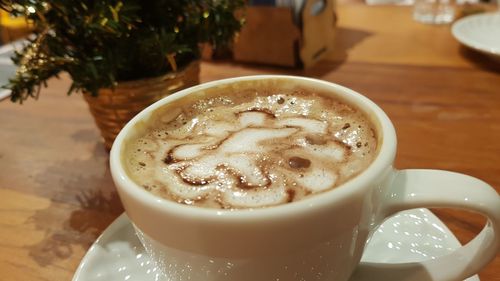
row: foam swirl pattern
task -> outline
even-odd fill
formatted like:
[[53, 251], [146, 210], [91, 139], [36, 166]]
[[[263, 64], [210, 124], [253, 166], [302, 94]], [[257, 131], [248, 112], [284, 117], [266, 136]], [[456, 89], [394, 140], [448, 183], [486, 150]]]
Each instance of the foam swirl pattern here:
[[339, 101], [314, 93], [305, 93], [299, 89], [287, 92], [245, 91], [240, 93], [211, 97], [193, 102], [169, 107], [158, 112], [146, 133], [129, 143], [126, 163], [129, 174], [138, 184], [155, 194], [179, 203], [212, 208], [231, 209], [265, 207], [299, 200], [309, 195], [329, 190], [350, 179], [367, 167], [375, 156], [377, 143], [373, 128], [367, 117], [353, 107]]

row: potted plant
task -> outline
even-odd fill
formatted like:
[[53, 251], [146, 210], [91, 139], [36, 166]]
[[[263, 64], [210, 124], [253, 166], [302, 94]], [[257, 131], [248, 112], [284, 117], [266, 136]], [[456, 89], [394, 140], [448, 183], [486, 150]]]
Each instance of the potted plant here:
[[87, 0], [77, 1], [63, 0], [43, 1], [21, 0], [12, 1], [0, 0], [0, 7], [14, 16], [24, 16], [33, 27], [34, 32], [22, 50], [16, 52], [12, 59], [18, 67], [17, 72], [4, 87], [11, 90], [11, 101], [21, 103], [29, 98], [36, 98], [48, 79], [56, 76], [61, 72], [67, 72], [73, 81], [67, 93], [82, 92], [109, 148], [117, 133], [127, 121], [146, 106], [166, 95], [181, 89], [198, 83], [200, 48], [201, 43], [207, 43], [215, 47], [231, 44], [234, 34], [241, 28], [242, 22], [234, 13], [244, 5], [244, 0], [201, 0], [197, 1], [181, 0], [156, 0], [152, 1], [130, 0]]

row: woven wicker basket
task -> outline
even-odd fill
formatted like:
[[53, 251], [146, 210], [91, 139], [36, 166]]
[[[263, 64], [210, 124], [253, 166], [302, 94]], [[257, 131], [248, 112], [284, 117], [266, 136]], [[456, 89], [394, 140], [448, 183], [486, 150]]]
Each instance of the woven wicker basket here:
[[115, 89], [100, 89], [97, 97], [87, 94], [83, 94], [84, 98], [87, 102], [90, 110], [105, 142], [106, 149], [110, 149], [116, 136], [126, 123], [139, 112], [151, 104], [166, 96], [188, 87], [195, 85], [199, 83], [199, 61], [194, 61], [183, 69], [162, 76], [132, 81], [120, 82]]

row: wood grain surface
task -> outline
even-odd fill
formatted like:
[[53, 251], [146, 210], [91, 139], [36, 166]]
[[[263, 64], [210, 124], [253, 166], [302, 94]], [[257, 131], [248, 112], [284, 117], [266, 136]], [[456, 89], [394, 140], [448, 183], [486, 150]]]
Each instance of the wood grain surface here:
[[[462, 47], [452, 37], [449, 25], [439, 26], [425, 25], [412, 21], [410, 7], [392, 6], [369, 7], [359, 4], [339, 6], [339, 24], [334, 54], [309, 70], [302, 70], [225, 62], [202, 62], [200, 80], [205, 81], [252, 74], [290, 74], [314, 77], [338, 83], [362, 93], [380, 105], [394, 122], [398, 135], [399, 146], [396, 162], [396, 168], [430, 168], [450, 170], [468, 174], [484, 180], [500, 190], [500, 62]], [[64, 75], [59, 79], [51, 80], [38, 101], [29, 100], [23, 106], [6, 101], [0, 102], [0, 280], [70, 280], [87, 249], [98, 236], [123, 210], [110, 176], [108, 165], [108, 156], [83, 98], [77, 95], [70, 97], [65, 95], [70, 79]], [[485, 223], [483, 217], [459, 210], [434, 210], [464, 244], [478, 233]], [[482, 281], [500, 280], [500, 258], [498, 257], [479, 274]]]

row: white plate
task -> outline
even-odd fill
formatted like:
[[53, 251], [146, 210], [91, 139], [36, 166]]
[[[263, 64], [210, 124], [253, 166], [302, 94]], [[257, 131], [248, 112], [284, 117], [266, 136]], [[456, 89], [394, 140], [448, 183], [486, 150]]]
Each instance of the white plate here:
[[[397, 263], [413, 261], [421, 261], [447, 254], [461, 245], [443, 223], [427, 209], [416, 209], [403, 212], [387, 220], [373, 235], [365, 251], [362, 261], [369, 262], [390, 262]], [[80, 264], [74, 276], [72, 281], [132, 281], [136, 280], [145, 281], [167, 281], [150, 260], [136, 236], [133, 228], [127, 216], [123, 214], [113, 222], [95, 242], [90, 248]], [[479, 277], [475, 276], [465, 281], [479, 281]]]
[[500, 12], [496, 12], [494, 13], [487, 13], [468, 16], [461, 19], [455, 22], [452, 27], [452, 34], [458, 41], [467, 46], [476, 50], [496, 57], [500, 57]]
[[13, 64], [12, 60], [10, 59], [13, 54], [15, 50], [21, 50], [26, 43], [26, 39], [21, 39], [16, 41], [9, 43], [0, 46], [0, 101], [9, 97], [10, 97], [11, 93], [9, 89], [2, 89], [1, 87], [7, 84], [9, 79], [15, 75], [17, 68], [17, 66]]
[[11, 93], [10, 90], [5, 89], [1, 88], [8, 83], [8, 79], [14, 76], [15, 72], [17, 68], [13, 63], [10, 58], [13, 54], [14, 50], [14, 44], [7, 44], [0, 47], [0, 101], [9, 97]]

